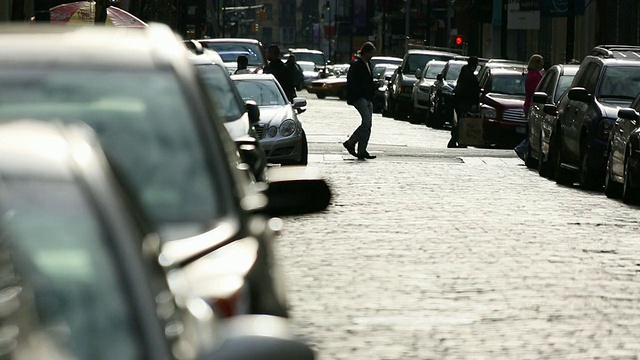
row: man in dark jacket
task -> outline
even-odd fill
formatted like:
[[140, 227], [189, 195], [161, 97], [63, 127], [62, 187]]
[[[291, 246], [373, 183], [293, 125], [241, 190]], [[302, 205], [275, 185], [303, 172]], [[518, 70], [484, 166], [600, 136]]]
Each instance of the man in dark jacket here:
[[292, 100], [296, 97], [295, 86], [295, 78], [290, 68], [285, 65], [280, 58], [280, 51], [278, 45], [269, 46], [267, 55], [269, 63], [264, 69], [264, 73], [273, 74], [283, 89], [290, 103], [294, 101]]
[[451, 138], [448, 144], [448, 147], [458, 147], [458, 120], [469, 112], [477, 111], [477, 107], [479, 103], [480, 93], [480, 86], [475, 71], [478, 64], [478, 58], [475, 56], [470, 56], [467, 61], [467, 64], [463, 66], [459, 75], [454, 92], [454, 96], [456, 117], [452, 126], [451, 133]]
[[[348, 104], [353, 105], [359, 113], [362, 120], [360, 125], [343, 145], [351, 155], [356, 156], [359, 160], [374, 159], [377, 157], [370, 154], [366, 150], [371, 133], [373, 108], [372, 102], [375, 90], [373, 84], [372, 68], [370, 60], [375, 50], [375, 46], [370, 42], [365, 42], [359, 50], [359, 55], [350, 66], [347, 76], [347, 100]], [[358, 148], [356, 153], [356, 143]]]

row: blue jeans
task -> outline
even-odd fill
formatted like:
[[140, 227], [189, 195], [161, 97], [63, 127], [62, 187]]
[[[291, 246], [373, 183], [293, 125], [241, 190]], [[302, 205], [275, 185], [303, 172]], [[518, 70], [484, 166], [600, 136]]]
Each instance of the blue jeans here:
[[357, 155], [365, 155], [367, 152], [367, 147], [371, 134], [372, 122], [373, 106], [372, 102], [364, 98], [361, 98], [354, 101], [353, 105], [357, 110], [361, 117], [361, 124], [353, 133], [347, 141], [347, 142], [352, 145], [358, 144], [357, 151]]

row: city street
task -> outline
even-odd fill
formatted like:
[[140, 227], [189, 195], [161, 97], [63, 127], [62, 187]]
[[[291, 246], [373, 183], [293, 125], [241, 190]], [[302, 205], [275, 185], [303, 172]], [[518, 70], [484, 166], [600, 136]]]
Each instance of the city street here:
[[377, 160], [357, 161], [340, 145], [361, 122], [357, 110], [336, 98], [319, 99], [302, 90], [308, 101], [307, 111], [300, 116], [309, 141], [309, 165], [320, 169], [331, 185], [334, 197], [327, 211], [309, 216], [286, 218], [283, 231], [276, 244], [279, 258], [285, 270], [294, 328], [318, 351], [319, 359], [474, 359], [611, 358], [637, 359], [640, 354], [640, 210], [606, 198], [604, 194], [559, 186], [525, 167], [512, 150], [446, 149], [449, 132], [374, 115], [369, 151]]

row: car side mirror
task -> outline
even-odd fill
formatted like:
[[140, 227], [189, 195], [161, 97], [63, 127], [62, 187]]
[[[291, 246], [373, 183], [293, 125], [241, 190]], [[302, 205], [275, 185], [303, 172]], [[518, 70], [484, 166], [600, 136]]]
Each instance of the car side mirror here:
[[631, 108], [623, 108], [618, 110], [618, 115], [617, 115], [619, 118], [634, 121], [638, 121], [640, 118], [640, 116], [637, 111]]
[[210, 353], [199, 356], [197, 360], [228, 359], [258, 360], [265, 359], [287, 359], [314, 360], [316, 356], [313, 350], [306, 344], [293, 335], [287, 320], [275, 316], [259, 315], [242, 315], [233, 317], [224, 321], [221, 333], [220, 346], [214, 349]]
[[251, 125], [254, 125], [258, 123], [260, 119], [260, 112], [259, 108], [257, 104], [254, 100], [247, 100], [245, 103], [245, 107], [248, 115], [249, 121]]
[[304, 107], [307, 106], [307, 100], [304, 98], [295, 98], [293, 99], [293, 103], [292, 105], [294, 109], [299, 109]]
[[329, 204], [331, 197], [331, 192], [329, 186], [325, 180], [321, 177], [318, 169], [312, 167], [302, 166], [285, 166], [283, 167], [272, 167], [267, 170], [266, 177], [269, 186], [264, 192], [268, 199], [267, 205], [263, 210], [267, 215], [272, 216], [302, 215], [321, 211], [326, 209]]
[[543, 108], [543, 112], [548, 115], [555, 116], [557, 116], [558, 112], [557, 107], [555, 104], [545, 104]]
[[415, 77], [420, 80], [422, 76], [422, 71], [421, 69], [417, 69], [415, 73]]
[[547, 98], [548, 98], [547, 94], [544, 92], [536, 92], [533, 94], [532, 101], [533, 103], [544, 104], [547, 102]]
[[439, 74], [437, 74], [436, 79], [436, 80], [441, 81], [442, 81], [444, 77], [443, 76], [441, 73]]
[[587, 103], [591, 102], [592, 98], [591, 94], [588, 93], [586, 89], [580, 87], [576, 87], [571, 89], [570, 89], [567, 95], [568, 96], [570, 100], [582, 102]]

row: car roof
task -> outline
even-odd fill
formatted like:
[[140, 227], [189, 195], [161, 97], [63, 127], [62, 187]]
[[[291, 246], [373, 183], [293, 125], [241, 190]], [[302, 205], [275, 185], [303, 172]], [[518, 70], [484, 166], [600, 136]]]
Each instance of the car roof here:
[[303, 48], [292, 48], [288, 49], [289, 53], [298, 53], [302, 52], [318, 54], [323, 54], [325, 53], [319, 50], [318, 50]]
[[452, 59], [445, 62], [448, 64], [467, 64], [467, 62], [466, 60], [456, 59]]
[[640, 46], [628, 45], [597, 45], [589, 51], [588, 56], [595, 56], [603, 58], [628, 59], [626, 60], [640, 60]]
[[592, 61], [600, 62], [607, 66], [640, 66], [640, 59], [634, 59], [614, 57], [606, 57], [604, 58], [599, 56], [587, 55], [581, 64]]
[[249, 38], [217, 38], [213, 39], [199, 39], [196, 41], [201, 42], [206, 42], [225, 43], [248, 43], [261, 44], [260, 40]]
[[557, 64], [552, 67], [558, 67], [561, 72], [562, 75], [575, 75], [579, 69], [580, 65], [576, 64]]
[[410, 49], [407, 51], [407, 55], [412, 54], [417, 54], [438, 55], [448, 55], [453, 57], [458, 56], [460, 55], [455, 53], [449, 52], [436, 50], [418, 49]]
[[197, 65], [202, 64], [209, 64], [213, 63], [218, 65], [225, 66], [225, 64], [223, 60], [218, 53], [212, 50], [208, 49], [203, 49], [203, 52], [200, 54], [190, 51], [187, 52], [187, 56], [192, 63]]
[[235, 79], [242, 80], [274, 80], [275, 82], [276, 78], [271, 74], [266, 74], [262, 73], [264, 74], [237, 74], [231, 75], [231, 78], [235, 80]]
[[504, 68], [493, 68], [491, 69], [490, 70], [490, 74], [493, 76], [498, 75], [496, 76], [515, 75], [523, 75], [524, 77], [524, 73], [521, 71], [512, 69]]
[[375, 60], [389, 60], [398, 61], [402, 61], [402, 58], [397, 57], [385, 56], [374, 56], [370, 59]]
[[[167, 25], [151, 23], [148, 28], [120, 28], [92, 26], [14, 25], [0, 27], [0, 40], [4, 49], [0, 54], [0, 59], [5, 62], [14, 62], [19, 64], [27, 60], [31, 63], [55, 63], [59, 62], [72, 66], [84, 67], [88, 66], [112, 68], [121, 66], [149, 68], [166, 65], [184, 58], [184, 46], [178, 41], [166, 43], [167, 36], [176, 37]], [[24, 46], [25, 41], [29, 43], [29, 47]], [[59, 51], [60, 47], [64, 48], [65, 52]], [[118, 34], [123, 36], [113, 36]]]

